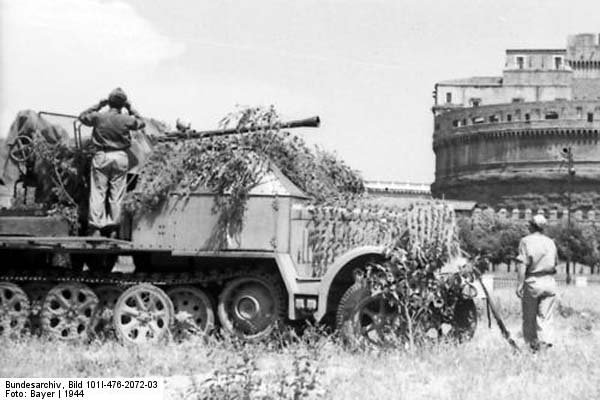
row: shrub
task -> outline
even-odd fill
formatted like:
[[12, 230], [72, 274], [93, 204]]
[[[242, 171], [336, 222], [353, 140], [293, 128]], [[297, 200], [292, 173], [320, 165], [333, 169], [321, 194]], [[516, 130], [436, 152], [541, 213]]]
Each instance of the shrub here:
[[[417, 205], [409, 211], [406, 218], [408, 229], [386, 252], [384, 261], [380, 263], [372, 263], [367, 269], [364, 280], [372, 297], [354, 311], [361, 313], [360, 307], [364, 307], [364, 312], [372, 322], [365, 328], [378, 330], [375, 344], [392, 345], [407, 343], [412, 347], [422, 342], [428, 337], [433, 338], [450, 331], [454, 321], [456, 304], [462, 299], [467, 279], [472, 279], [470, 266], [462, 259], [457, 236], [454, 214], [445, 204]], [[455, 261], [456, 270], [449, 274], [440, 274], [440, 268]], [[373, 308], [369, 302], [378, 304]]]
[[509, 264], [518, 254], [518, 247], [520, 239], [528, 233], [527, 225], [504, 218], [499, 217], [493, 210], [485, 210], [481, 214], [467, 218], [463, 217], [458, 220], [459, 239], [462, 248], [472, 255], [478, 255], [488, 260], [494, 264], [505, 263]]

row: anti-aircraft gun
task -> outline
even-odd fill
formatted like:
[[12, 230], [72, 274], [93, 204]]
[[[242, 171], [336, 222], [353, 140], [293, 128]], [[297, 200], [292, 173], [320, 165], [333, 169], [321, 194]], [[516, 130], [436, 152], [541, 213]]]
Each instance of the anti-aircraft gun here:
[[168, 133], [164, 136], [156, 139], [161, 142], [182, 140], [199, 139], [224, 136], [236, 134], [243, 134], [268, 130], [279, 129], [290, 129], [306, 127], [319, 127], [320, 123], [320, 119], [317, 115], [309, 118], [284, 122], [280, 122], [269, 125], [246, 126], [237, 128], [228, 128], [204, 131], [186, 130], [185, 131]]
[[[310, 198], [273, 164], [249, 192], [244, 213], [243, 228], [237, 237], [215, 248], [209, 244], [219, 216], [213, 212], [215, 194], [202, 187], [192, 190], [182, 202], [175, 192], [157, 209], [129, 219], [122, 224], [121, 239], [69, 235], [67, 224], [57, 222], [59, 217], [42, 214], [20, 214], [19, 210], [0, 210], [0, 335], [15, 335], [23, 331], [32, 317], [46, 335], [66, 340], [82, 340], [102, 326], [112, 325], [120, 340], [130, 343], [157, 342], [169, 337], [176, 316], [185, 313], [196, 331], [207, 335], [217, 327], [246, 339], [263, 339], [284, 321], [295, 321], [309, 318], [339, 326], [344, 324], [365, 294], [354, 285], [356, 273], [383, 256], [383, 245], [359, 240], [371, 225], [382, 217], [377, 211], [363, 210], [352, 212], [310, 207]], [[209, 137], [246, 133], [277, 128], [318, 127], [319, 117], [267, 126], [209, 131], [183, 131], [163, 134], [157, 141], [196, 140]], [[335, 237], [344, 225], [354, 234], [345, 236], [346, 242], [334, 252], [315, 247], [314, 236]], [[27, 155], [28, 140], [17, 141], [11, 147], [12, 154]], [[73, 145], [82, 146], [81, 128], [73, 117]], [[134, 261], [114, 268], [111, 261], [120, 256], [129, 256]], [[337, 222], [326, 227], [315, 225], [315, 213], [323, 220], [337, 218]], [[385, 217], [392, 222], [401, 220], [403, 216], [390, 214]]]

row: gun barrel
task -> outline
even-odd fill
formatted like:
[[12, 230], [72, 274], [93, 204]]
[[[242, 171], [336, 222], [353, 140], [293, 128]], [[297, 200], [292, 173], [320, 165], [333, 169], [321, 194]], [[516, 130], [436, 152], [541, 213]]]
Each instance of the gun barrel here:
[[315, 116], [309, 118], [279, 123], [272, 125], [262, 125], [245, 127], [203, 131], [197, 131], [193, 130], [186, 132], [173, 132], [157, 139], [162, 142], [189, 139], [196, 139], [212, 137], [225, 136], [235, 134], [241, 134], [272, 129], [290, 129], [304, 127], [318, 127], [320, 124], [320, 120], [319, 116]]

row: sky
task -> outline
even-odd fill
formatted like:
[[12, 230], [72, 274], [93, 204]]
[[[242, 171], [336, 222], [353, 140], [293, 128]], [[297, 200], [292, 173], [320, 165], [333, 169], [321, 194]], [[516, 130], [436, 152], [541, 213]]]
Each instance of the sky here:
[[323, 124], [317, 129], [302, 129], [297, 132], [309, 142], [334, 152], [370, 180], [432, 183], [434, 176], [435, 159], [432, 147], [432, 92], [435, 82], [454, 78], [501, 75], [506, 48], [564, 48], [568, 34], [588, 32], [600, 34], [600, 2], [592, 0], [451, 0], [209, 0], [0, 0], [0, 137], [5, 135], [18, 110], [31, 109], [77, 114], [119, 86], [126, 90], [134, 106], [143, 114], [174, 124], [177, 117], [190, 122], [196, 130], [216, 129], [219, 120], [238, 106], [274, 105], [284, 119], [297, 119], [319, 115]]

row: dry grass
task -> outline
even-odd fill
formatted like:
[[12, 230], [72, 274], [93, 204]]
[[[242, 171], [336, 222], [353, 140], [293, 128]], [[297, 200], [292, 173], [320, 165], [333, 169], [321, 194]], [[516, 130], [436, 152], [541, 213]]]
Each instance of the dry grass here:
[[[496, 327], [488, 328], [484, 317], [473, 340], [461, 345], [439, 344], [413, 351], [399, 350], [382, 352], [368, 351], [351, 352], [345, 349], [334, 340], [311, 332], [300, 342], [283, 347], [278, 343], [248, 345], [244, 346], [230, 341], [212, 341], [208, 343], [198, 340], [147, 347], [124, 347], [112, 341], [78, 345], [51, 343], [41, 338], [28, 338], [0, 343], [0, 377], [143, 376], [194, 376], [198, 382], [210, 376], [216, 369], [238, 377], [226, 383], [230, 386], [238, 378], [262, 388], [256, 392], [270, 393], [271, 398], [293, 398], [294, 391], [304, 391], [312, 396], [336, 399], [550, 399], [600, 399], [600, 287], [561, 289], [561, 305], [556, 316], [557, 339], [551, 351], [540, 354], [514, 354], [501, 337]], [[522, 343], [518, 334], [520, 313], [519, 304], [511, 289], [494, 293], [511, 333]], [[168, 378], [174, 398], [178, 398], [190, 381], [183, 378]], [[301, 380], [317, 383], [300, 389], [291, 385]], [[187, 389], [190, 398], [195, 398], [200, 389]]]

